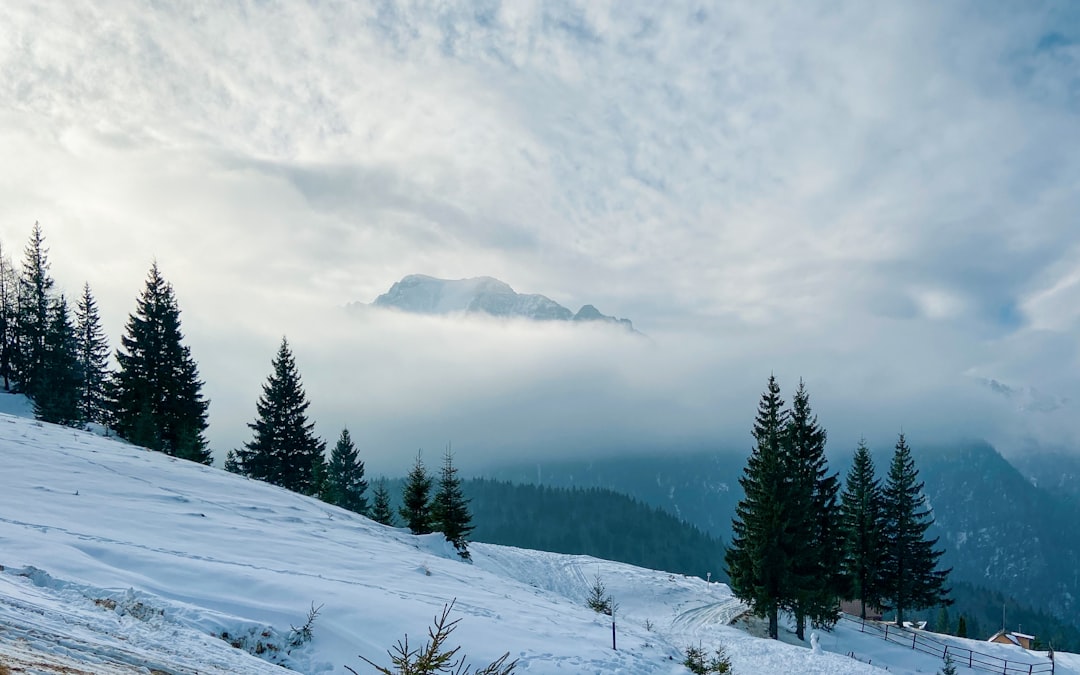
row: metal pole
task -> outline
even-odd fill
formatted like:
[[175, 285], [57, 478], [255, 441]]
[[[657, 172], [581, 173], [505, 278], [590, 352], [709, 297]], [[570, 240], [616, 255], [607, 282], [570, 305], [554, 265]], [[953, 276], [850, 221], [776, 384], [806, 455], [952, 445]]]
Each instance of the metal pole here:
[[614, 619], [612, 622], [612, 649], [616, 651], [616, 625]]

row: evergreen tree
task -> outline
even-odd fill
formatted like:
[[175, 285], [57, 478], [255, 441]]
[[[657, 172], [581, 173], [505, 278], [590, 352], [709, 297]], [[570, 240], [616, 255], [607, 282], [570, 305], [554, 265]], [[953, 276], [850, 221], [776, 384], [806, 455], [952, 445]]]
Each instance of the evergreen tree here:
[[792, 582], [791, 553], [786, 535], [791, 531], [794, 514], [788, 495], [788, 485], [783, 454], [783, 439], [787, 422], [779, 387], [774, 377], [770, 376], [766, 392], [761, 397], [752, 434], [756, 442], [740, 480], [745, 495], [736, 508], [736, 515], [732, 523], [733, 538], [725, 556], [731, 588], [735, 596], [748, 603], [758, 616], [768, 617], [768, 636], [776, 640], [778, 636], [778, 612], [792, 603]]
[[383, 525], [394, 526], [394, 515], [391, 507], [390, 494], [387, 488], [385, 479], [380, 478], [376, 483], [373, 495], [373, 503], [370, 514], [371, 519]]
[[19, 297], [18, 276], [9, 257], [0, 243], [0, 377], [3, 381], [4, 391], [11, 391], [13, 382], [16, 378], [14, 369], [17, 358], [16, 353], [18, 347], [16, 326], [18, 317]]
[[263, 386], [263, 391], [257, 402], [257, 419], [248, 427], [254, 431], [254, 438], [232, 456], [244, 475], [311, 496], [318, 487], [319, 463], [323, 461], [324, 443], [314, 435], [314, 423], [308, 421], [306, 411], [309, 406], [295, 361], [287, 341], [284, 337], [272, 364], [273, 371]]
[[447, 541], [451, 542], [464, 560], [471, 560], [468, 550], [468, 536], [474, 528], [471, 523], [472, 519], [468, 506], [468, 502], [463, 493], [460, 479], [457, 474], [457, 470], [452, 463], [452, 454], [449, 446], [444, 455], [444, 461], [437, 489], [432, 506], [432, 519], [434, 528], [442, 531]]
[[968, 638], [968, 633], [965, 615], [961, 614], [958, 621], [956, 632], [956, 636], [962, 638]]
[[33, 398], [37, 393], [38, 381], [45, 361], [46, 343], [54, 281], [49, 274], [48, 251], [45, 246], [43, 233], [39, 223], [35, 223], [30, 239], [24, 251], [23, 266], [18, 285], [18, 302], [15, 331], [16, 335], [13, 364], [20, 391]]
[[185, 459], [208, 464], [213, 460], [204, 440], [209, 402], [203, 399], [196, 364], [183, 340], [179, 309], [172, 286], [164, 280], [155, 261], [150, 270], [144, 290], [137, 300], [135, 313], [130, 315], [116, 355], [119, 367], [112, 384], [111, 410], [117, 434], [133, 443]]
[[934, 632], [941, 634], [951, 634], [951, 620], [949, 614], [948, 608], [944, 606], [940, 608], [934, 627]]
[[933, 521], [922, 496], [923, 483], [918, 480], [918, 473], [903, 433], [900, 433], [883, 494], [884, 533], [883, 542], [884, 593], [891, 609], [895, 609], [897, 625], [902, 625], [904, 609], [922, 609], [943, 604], [951, 604], [945, 584], [949, 570], [937, 570], [937, 563], [944, 551], [934, 549], [937, 539], [925, 540], [926, 531]]
[[939, 675], [956, 675], [957, 671], [956, 666], [950, 654], [946, 653], [943, 659], [943, 669], [939, 671]]
[[408, 475], [403, 488], [402, 505], [399, 510], [399, 514], [413, 534], [427, 534], [432, 532], [432, 519], [430, 497], [433, 481], [427, 472], [422, 460], [422, 453], [418, 452], [415, 464]]
[[837, 493], [839, 486], [837, 475], [829, 475], [825, 454], [826, 434], [811, 411], [809, 397], [804, 384], [801, 380], [794, 397], [784, 437], [784, 472], [790, 479], [787, 499], [792, 511], [791, 529], [785, 533], [785, 546], [790, 552], [792, 595], [788, 609], [795, 615], [797, 639], [804, 640], [805, 621], [808, 617], [817, 625], [832, 626], [837, 619], [837, 599], [840, 594], [839, 553], [836, 545], [838, 525]]
[[327, 467], [327, 474], [324, 493], [324, 501], [367, 516], [368, 506], [365, 494], [368, 484], [364, 477], [365, 471], [364, 462], [360, 460], [358, 451], [347, 428], [344, 428], [332, 452]]
[[864, 440], [860, 440], [855, 452], [852, 466], [847, 475], [845, 487], [841, 497], [841, 549], [843, 554], [841, 567], [847, 586], [846, 597], [860, 601], [861, 617], [865, 620], [867, 606], [879, 607], [883, 604], [882, 589], [884, 571], [882, 529], [882, 497], [880, 481], [876, 478], [873, 461]]
[[37, 419], [47, 422], [79, 427], [83, 421], [80, 405], [80, 396], [83, 385], [83, 378], [77, 352], [77, 341], [66, 299], [62, 296], [54, 302], [45, 336], [45, 350], [42, 363], [36, 379], [34, 403], [34, 412]]
[[76, 315], [77, 357], [83, 378], [80, 400], [81, 417], [87, 422], [106, 423], [108, 364], [109, 348], [103, 331], [96, 302], [91, 292], [89, 284], [85, 284], [82, 295], [78, 302]]

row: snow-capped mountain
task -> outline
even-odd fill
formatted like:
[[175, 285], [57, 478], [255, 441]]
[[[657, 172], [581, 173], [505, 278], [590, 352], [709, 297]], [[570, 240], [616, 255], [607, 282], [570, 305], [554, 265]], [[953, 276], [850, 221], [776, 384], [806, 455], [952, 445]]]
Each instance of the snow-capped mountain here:
[[542, 294], [519, 294], [507, 283], [491, 277], [479, 277], [456, 280], [441, 279], [425, 275], [413, 274], [405, 277], [392, 285], [388, 292], [378, 296], [372, 304], [378, 307], [391, 308], [413, 313], [428, 314], [480, 313], [498, 317], [523, 318], [542, 321], [601, 321], [615, 323], [633, 331], [632, 323], [628, 320], [602, 314], [595, 306], [586, 303], [576, 314]]

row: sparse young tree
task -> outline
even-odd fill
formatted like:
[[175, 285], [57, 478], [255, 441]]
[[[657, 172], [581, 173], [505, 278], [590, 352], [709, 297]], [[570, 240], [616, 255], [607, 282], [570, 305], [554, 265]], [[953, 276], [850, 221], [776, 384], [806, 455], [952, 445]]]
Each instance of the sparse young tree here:
[[83, 376], [77, 355], [77, 340], [66, 300], [62, 295], [54, 303], [45, 336], [45, 350], [40, 370], [36, 378], [36, 394], [33, 400], [35, 417], [46, 422], [71, 426], [80, 426], [83, 421], [80, 405], [80, 397], [83, 385]]
[[163, 278], [155, 261], [150, 269], [143, 292], [137, 300], [135, 313], [130, 315], [116, 355], [119, 369], [112, 383], [111, 410], [117, 434], [133, 443], [185, 459], [207, 464], [213, 461], [204, 437], [209, 403], [201, 395], [203, 383], [198, 377], [197, 366], [188, 347], [183, 342], [179, 309], [172, 286]]
[[358, 451], [347, 428], [344, 428], [332, 452], [327, 467], [327, 475], [323, 493], [325, 501], [355, 512], [366, 515], [369, 510], [365, 493], [369, 484], [364, 478], [365, 471], [364, 462], [360, 460]]
[[79, 300], [76, 313], [77, 356], [83, 379], [80, 401], [80, 409], [82, 417], [86, 422], [106, 423], [108, 368], [109, 347], [102, 328], [97, 304], [92, 294], [89, 284], [85, 284], [82, 295]]
[[447, 541], [452, 543], [460, 556], [467, 561], [471, 559], [468, 549], [468, 536], [474, 528], [471, 523], [472, 519], [468, 506], [468, 501], [465, 497], [461, 487], [461, 481], [457, 474], [457, 469], [453, 466], [451, 450], [448, 446], [444, 456], [444, 462], [432, 507], [433, 527], [442, 531]]
[[309, 406], [298, 369], [287, 340], [283, 338], [272, 364], [273, 371], [263, 386], [263, 391], [257, 402], [257, 418], [247, 426], [254, 431], [254, 438], [241, 450], [235, 451], [230, 458], [243, 474], [303, 494], [313, 495], [317, 487], [318, 463], [323, 460], [325, 444], [314, 435], [314, 422], [309, 422], [306, 412]]
[[740, 480], [745, 496], [738, 504], [732, 524], [732, 540], [725, 557], [731, 588], [736, 596], [750, 605], [756, 615], [768, 618], [768, 637], [778, 639], [778, 617], [780, 609], [790, 606], [793, 600], [791, 543], [785, 536], [796, 520], [789, 494], [789, 478], [786, 474], [783, 447], [787, 419], [776, 378], [770, 375], [766, 392], [762, 393], [752, 433], [756, 442]]
[[937, 563], [944, 551], [934, 549], [938, 539], [926, 539], [926, 532], [933, 520], [922, 495], [923, 483], [918, 480], [918, 472], [903, 433], [900, 433], [883, 493], [884, 532], [883, 543], [884, 594], [890, 607], [896, 611], [896, 623], [902, 626], [905, 610], [951, 604], [945, 584], [950, 570], [937, 570]]
[[431, 493], [433, 480], [428, 474], [422, 460], [422, 453], [418, 452], [414, 466], [407, 476], [402, 495], [402, 505], [398, 512], [413, 534], [427, 534], [432, 532]]
[[875, 475], [875, 469], [869, 450], [861, 439], [855, 452], [852, 466], [847, 475], [844, 491], [841, 496], [841, 549], [843, 553], [841, 568], [847, 584], [847, 598], [860, 601], [861, 617], [865, 620], [868, 606], [877, 607], [882, 606], [884, 565], [882, 496], [880, 482]]
[[389, 491], [387, 488], [385, 479], [380, 478], [375, 485], [373, 496], [373, 502], [370, 514], [370, 518], [376, 522], [389, 526], [394, 526], [394, 516], [391, 505], [391, 499]]
[[805, 384], [801, 380], [794, 396], [783, 441], [785, 473], [789, 478], [787, 498], [791, 507], [791, 528], [783, 534], [791, 554], [792, 594], [788, 608], [796, 619], [796, 637], [803, 641], [806, 619], [811, 619], [815, 625], [833, 626], [837, 617], [837, 599], [840, 593], [840, 577], [838, 571], [840, 557], [836, 544], [838, 525], [837, 494], [839, 486], [837, 475], [829, 475], [825, 453], [826, 433], [812, 412]]
[[48, 250], [45, 246], [44, 234], [39, 223], [35, 223], [30, 239], [24, 251], [24, 259], [18, 285], [18, 302], [15, 331], [16, 338], [13, 364], [20, 391], [33, 398], [37, 393], [38, 382], [45, 360], [46, 342], [54, 282], [49, 273]]
[[[507, 662], [509, 652], [486, 666], [474, 669], [467, 664], [465, 655], [458, 656], [461, 647], [447, 648], [446, 642], [460, 620], [447, 621], [455, 600], [444, 607], [440, 616], [435, 617], [434, 626], [428, 629], [429, 640], [420, 647], [410, 647], [407, 633], [403, 641], [398, 641], [394, 648], [387, 652], [393, 668], [380, 666], [363, 656], [358, 657], [382, 675], [437, 675], [442, 672], [451, 675], [510, 675], [516, 670], [517, 660]], [[344, 666], [349, 672], [358, 675], [357, 671], [348, 666]]]

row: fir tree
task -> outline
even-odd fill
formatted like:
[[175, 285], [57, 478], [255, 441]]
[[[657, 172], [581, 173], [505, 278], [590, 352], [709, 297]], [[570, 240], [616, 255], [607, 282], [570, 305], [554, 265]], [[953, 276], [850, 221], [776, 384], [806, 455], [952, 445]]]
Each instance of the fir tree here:
[[794, 397], [784, 437], [784, 473], [790, 477], [788, 502], [792, 510], [791, 529], [784, 533], [784, 544], [790, 553], [792, 573], [792, 596], [789, 608], [795, 617], [797, 639], [804, 640], [805, 619], [809, 618], [817, 625], [831, 626], [836, 620], [837, 597], [841, 593], [838, 570], [840, 559], [836, 544], [838, 524], [837, 502], [838, 480], [836, 475], [829, 475], [825, 454], [826, 434], [811, 411], [809, 397], [804, 384], [801, 380]]
[[83, 379], [80, 399], [80, 410], [83, 419], [88, 422], [107, 423], [106, 409], [108, 401], [106, 387], [108, 379], [108, 365], [109, 349], [102, 327], [96, 302], [91, 292], [89, 284], [85, 284], [82, 295], [78, 302], [76, 316], [77, 356]]
[[366, 516], [368, 509], [367, 499], [365, 495], [368, 485], [364, 477], [365, 471], [364, 462], [360, 460], [358, 451], [347, 428], [344, 428], [332, 452], [327, 467], [327, 473], [324, 492], [325, 501]]
[[880, 481], [875, 477], [875, 469], [869, 450], [861, 439], [855, 452], [852, 466], [847, 475], [845, 489], [841, 496], [841, 547], [843, 554], [841, 567], [847, 586], [846, 597], [860, 601], [861, 616], [865, 621], [867, 606], [880, 607], [883, 603], [883, 577], [884, 571], [882, 529], [883, 507]]
[[896, 623], [902, 626], [905, 609], [922, 609], [944, 604], [951, 604], [945, 584], [949, 570], [937, 570], [937, 563], [944, 551], [934, 549], [937, 539], [925, 540], [926, 531], [933, 521], [922, 496], [923, 483], [918, 481], [918, 474], [903, 432], [898, 439], [883, 494], [884, 534], [883, 543], [884, 594], [891, 608], [896, 610]]
[[956, 636], [962, 638], [967, 638], [968, 636], [967, 624], [965, 615], [961, 614], [958, 620], [956, 631]]
[[16, 351], [18, 347], [16, 326], [18, 317], [19, 295], [18, 276], [9, 257], [0, 243], [0, 377], [3, 381], [4, 391], [11, 391], [15, 374]]
[[946, 652], [943, 659], [943, 667], [941, 671], [939, 671], [939, 675], [957, 675], [957, 669], [951, 655]]
[[287, 341], [284, 337], [272, 364], [273, 371], [263, 386], [262, 395], [257, 399], [257, 420], [247, 425], [254, 431], [254, 437], [243, 449], [235, 452], [233, 457], [244, 475], [311, 496], [318, 487], [318, 462], [322, 461], [325, 444], [314, 435], [314, 423], [308, 421], [306, 411], [309, 406], [295, 361]]
[[383, 525], [394, 526], [394, 516], [391, 505], [390, 494], [387, 488], [385, 479], [379, 479], [376, 483], [373, 495], [373, 503], [370, 514], [371, 519]]
[[937, 618], [934, 627], [934, 632], [941, 634], [950, 634], [951, 630], [951, 621], [947, 607], [943, 606], [939, 610]]
[[39, 223], [35, 223], [30, 239], [25, 249], [22, 271], [18, 286], [18, 303], [15, 332], [14, 371], [19, 384], [19, 390], [33, 398], [37, 393], [38, 380], [44, 364], [50, 311], [54, 282], [49, 273], [49, 266], [43, 233]]
[[130, 315], [116, 356], [119, 367], [112, 384], [111, 410], [117, 434], [133, 443], [185, 459], [207, 464], [213, 460], [204, 440], [209, 402], [203, 399], [196, 364], [183, 340], [179, 309], [172, 286], [165, 281], [155, 262], [151, 267], [143, 292], [137, 300], [135, 313]]
[[407, 526], [413, 534], [427, 534], [432, 532], [432, 521], [430, 497], [433, 479], [428, 475], [422, 460], [422, 453], [418, 452], [415, 464], [408, 475], [403, 488], [402, 505], [398, 511]]
[[442, 531], [447, 541], [452, 543], [460, 556], [467, 561], [471, 559], [468, 549], [468, 535], [473, 531], [472, 520], [467, 501], [462, 491], [461, 481], [453, 464], [451, 451], [449, 446], [444, 455], [444, 461], [437, 489], [432, 506], [432, 519], [434, 528]]
[[725, 557], [732, 590], [736, 596], [749, 604], [758, 616], [768, 617], [768, 636], [776, 640], [778, 636], [778, 612], [792, 602], [792, 580], [791, 557], [785, 535], [791, 528], [794, 517], [789, 498], [783, 451], [783, 437], [787, 422], [779, 387], [774, 377], [770, 376], [767, 389], [761, 397], [752, 434], [756, 442], [740, 480], [745, 495], [736, 508], [736, 515], [732, 523], [733, 537]]
[[80, 405], [80, 397], [83, 385], [83, 378], [77, 352], [77, 341], [66, 299], [62, 296], [54, 302], [45, 336], [45, 350], [40, 370], [36, 378], [36, 394], [34, 398], [34, 412], [37, 419], [47, 422], [79, 427], [83, 421]]

